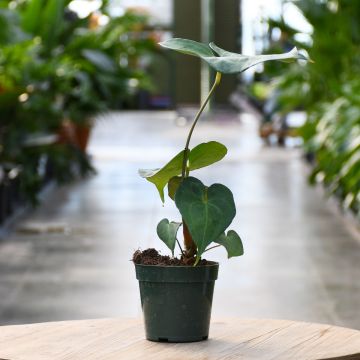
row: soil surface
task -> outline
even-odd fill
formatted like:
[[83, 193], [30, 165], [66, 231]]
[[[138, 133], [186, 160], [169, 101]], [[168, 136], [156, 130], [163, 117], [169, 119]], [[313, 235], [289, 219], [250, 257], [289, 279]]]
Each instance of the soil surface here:
[[[175, 258], [168, 256], [160, 255], [158, 251], [154, 248], [150, 248], [143, 251], [137, 249], [134, 254], [132, 259], [135, 264], [149, 265], [172, 266], [191, 266], [195, 263], [195, 258]], [[207, 261], [206, 259], [201, 259], [197, 266], [208, 265], [215, 264], [211, 261]]]

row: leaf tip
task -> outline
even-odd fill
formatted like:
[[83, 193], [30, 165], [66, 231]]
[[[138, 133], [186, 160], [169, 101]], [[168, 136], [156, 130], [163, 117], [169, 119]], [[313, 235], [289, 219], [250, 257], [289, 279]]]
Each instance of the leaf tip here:
[[201, 258], [202, 257], [198, 255], [197, 254], [196, 259], [193, 266], [195, 266], [193, 267], [197, 266]]
[[310, 58], [307, 58], [307, 61], [310, 63], [314, 64], [316, 62]]
[[300, 52], [299, 51], [297, 47], [296, 46], [291, 50], [291, 54], [292, 52], [296, 57], [298, 60], [302, 60], [306, 61], [310, 63], [315, 63], [311, 58]]

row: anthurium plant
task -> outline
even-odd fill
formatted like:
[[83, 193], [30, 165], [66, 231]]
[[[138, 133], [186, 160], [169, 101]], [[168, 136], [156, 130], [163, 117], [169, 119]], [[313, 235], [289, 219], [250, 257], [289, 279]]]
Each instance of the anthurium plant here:
[[[204, 252], [219, 246], [224, 246], [229, 258], [243, 255], [244, 251], [240, 236], [233, 230], [227, 230], [236, 215], [236, 209], [233, 195], [230, 189], [223, 185], [218, 183], [207, 186], [198, 179], [190, 175], [192, 171], [211, 165], [221, 160], [227, 153], [227, 146], [215, 141], [211, 141], [199, 144], [192, 148], [190, 146], [191, 137], [200, 117], [214, 92], [220, 83], [222, 74], [229, 74], [240, 73], [262, 62], [274, 60], [285, 61], [306, 60], [308, 59], [295, 48], [286, 53], [269, 55], [247, 56], [224, 50], [212, 43], [208, 45], [187, 39], [174, 38], [159, 44], [163, 47], [200, 58], [209, 64], [216, 72], [215, 80], [207, 97], [200, 107], [194, 119], [186, 140], [184, 148], [166, 164], [162, 168], [152, 169], [140, 169], [139, 174], [148, 181], [155, 185], [162, 201], [165, 201], [165, 186], [170, 199], [174, 201], [183, 221], [177, 222], [162, 218], [157, 227], [157, 234], [170, 250], [173, 257], [176, 244], [178, 244], [181, 252], [181, 258], [184, 263], [190, 265], [198, 265]], [[183, 226], [184, 248], [180, 244], [177, 237], [178, 229]]]

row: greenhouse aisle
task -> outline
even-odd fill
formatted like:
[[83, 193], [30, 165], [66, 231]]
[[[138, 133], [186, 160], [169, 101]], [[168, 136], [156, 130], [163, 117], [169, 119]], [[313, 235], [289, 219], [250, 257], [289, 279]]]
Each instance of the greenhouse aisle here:
[[[159, 220], [165, 217], [175, 220], [180, 219], [171, 201], [162, 206], [154, 186], [138, 176], [136, 169], [161, 166], [182, 148], [188, 127], [180, 126], [173, 112], [120, 112], [101, 117], [96, 123], [90, 148], [98, 174], [88, 179], [48, 193], [42, 206], [21, 221], [16, 230], [0, 242], [0, 324], [8, 324], [117, 316], [132, 317], [141, 315], [138, 287], [130, 258], [137, 248], [157, 247], [165, 254], [167, 251], [157, 238], [155, 229]], [[219, 260], [221, 265], [215, 291], [213, 317], [229, 316], [279, 318], [336, 324], [360, 329], [360, 239], [349, 230], [342, 219], [324, 198], [321, 190], [308, 187], [306, 180], [307, 168], [301, 159], [301, 151], [263, 147], [257, 136], [257, 127], [250, 114], [240, 116], [219, 116], [219, 119], [200, 123], [194, 134], [193, 143], [218, 139], [229, 148], [228, 156], [221, 162], [208, 169], [200, 170], [197, 175], [207, 184], [220, 181], [233, 190], [237, 207], [237, 215], [232, 226], [242, 237], [245, 248], [244, 257], [227, 260], [223, 249], [215, 249], [207, 258]]]

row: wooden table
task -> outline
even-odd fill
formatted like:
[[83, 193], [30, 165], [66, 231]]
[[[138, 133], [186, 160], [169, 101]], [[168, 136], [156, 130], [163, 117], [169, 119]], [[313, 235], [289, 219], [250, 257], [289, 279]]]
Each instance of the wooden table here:
[[10, 360], [103, 360], [154, 359], [158, 360], [229, 359], [238, 359], [309, 360], [335, 358], [348, 359], [360, 359], [360, 331], [326, 325], [315, 324], [281, 320], [255, 320], [235, 319], [213, 320], [211, 324], [210, 339], [203, 342], [182, 344], [156, 343], [144, 340], [142, 320], [116, 319], [101, 319], [97, 320], [68, 321], [26, 325], [0, 326], [0, 358]]

